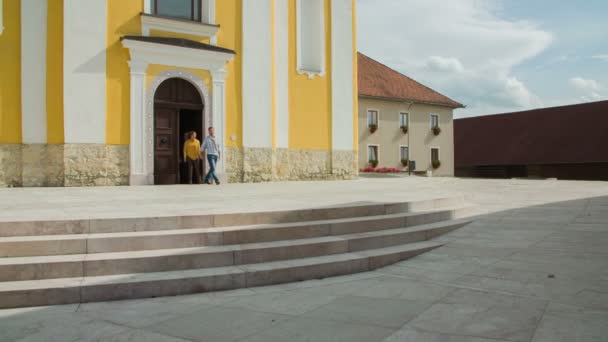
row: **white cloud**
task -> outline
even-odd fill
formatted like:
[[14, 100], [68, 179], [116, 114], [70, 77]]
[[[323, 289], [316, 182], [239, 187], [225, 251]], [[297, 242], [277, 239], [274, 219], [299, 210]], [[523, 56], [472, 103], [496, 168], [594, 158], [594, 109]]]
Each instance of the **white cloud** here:
[[597, 59], [608, 62], [608, 54], [599, 54], [601, 55], [596, 55], [592, 56], [592, 58]]
[[497, 17], [502, 2], [498, 0], [382, 0], [358, 0], [358, 47], [362, 52], [467, 105], [467, 109], [458, 111], [463, 115], [487, 114], [490, 109], [500, 111], [523, 109], [542, 106], [541, 100], [527, 88], [523, 81], [512, 74], [513, 67], [539, 54], [552, 42], [552, 35], [525, 21], [511, 21]]
[[600, 84], [595, 80], [591, 79], [585, 79], [581, 77], [574, 77], [569, 80], [570, 85], [577, 89], [577, 90], [586, 91], [596, 92], [601, 89], [600, 88]]
[[601, 94], [604, 88], [597, 80], [591, 79], [587, 79], [580, 77], [574, 77], [569, 80], [569, 84], [575, 89], [580, 96], [578, 100], [584, 102], [588, 102], [601, 100], [606, 97]]
[[449, 58], [438, 56], [432, 56], [428, 58], [426, 64], [427, 68], [432, 71], [441, 71], [454, 72], [458, 73], [464, 71], [464, 68], [462, 64], [457, 58], [449, 57]]

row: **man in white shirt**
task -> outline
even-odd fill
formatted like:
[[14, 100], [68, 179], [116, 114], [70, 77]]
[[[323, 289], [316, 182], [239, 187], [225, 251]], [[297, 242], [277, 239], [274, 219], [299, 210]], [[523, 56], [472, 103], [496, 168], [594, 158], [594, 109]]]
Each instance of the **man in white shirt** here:
[[217, 162], [220, 158], [220, 150], [215, 138], [214, 131], [214, 127], [209, 127], [208, 130], [209, 134], [205, 137], [201, 146], [201, 152], [206, 154], [206, 157], [209, 164], [209, 171], [206, 175], [204, 179], [204, 183], [208, 184], [212, 184], [211, 179], [212, 178], [218, 186], [221, 183], [215, 173], [216, 166]]

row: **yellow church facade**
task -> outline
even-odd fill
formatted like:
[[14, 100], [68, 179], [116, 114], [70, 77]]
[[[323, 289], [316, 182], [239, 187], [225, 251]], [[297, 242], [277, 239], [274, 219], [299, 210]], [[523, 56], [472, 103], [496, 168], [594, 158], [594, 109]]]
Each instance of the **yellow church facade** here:
[[355, 0], [0, 0], [0, 186], [75, 186], [173, 184], [185, 182], [181, 151], [185, 132], [196, 131], [200, 139], [206, 135], [208, 127], [214, 126], [221, 155], [217, 168], [220, 179], [230, 182], [251, 182], [281, 180], [347, 179], [357, 175], [357, 69]]

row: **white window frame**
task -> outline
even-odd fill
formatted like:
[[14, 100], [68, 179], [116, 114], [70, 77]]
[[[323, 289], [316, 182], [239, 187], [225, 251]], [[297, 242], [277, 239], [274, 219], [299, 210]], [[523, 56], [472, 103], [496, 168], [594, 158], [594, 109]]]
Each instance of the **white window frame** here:
[[410, 155], [409, 152], [410, 152], [409, 149], [409, 145], [399, 145], [399, 157], [398, 159], [400, 163], [402, 159], [401, 151], [403, 147], [404, 147], [408, 149], [408, 153], [407, 157], [408, 161], [410, 159], [409, 156]]
[[441, 161], [441, 156], [440, 147], [432, 146], [429, 149], [429, 160], [431, 164], [433, 160], [432, 157], [432, 151], [433, 149], [437, 149], [437, 153], [438, 159], [436, 160]]
[[[323, 77], [326, 71], [325, 68], [325, 28], [325, 0], [296, 0], [296, 42], [297, 70], [298, 74], [306, 74], [310, 80], [316, 76]], [[302, 28], [303, 20], [301, 6], [304, 2], [308, 3], [314, 1], [320, 3], [319, 10], [319, 20], [318, 24], [323, 25], [319, 31], [318, 41], [319, 43], [317, 48], [312, 50], [318, 50], [320, 64], [315, 69], [308, 66], [304, 66], [303, 60], [302, 35]], [[309, 24], [315, 24], [316, 20]]]
[[377, 123], [376, 121], [377, 128], [379, 128], [380, 118], [380, 111], [377, 109], [372, 108], [368, 108], [366, 111], [367, 127], [369, 127], [370, 123], [370, 111], [375, 111], [377, 114]]
[[368, 164], [371, 160], [370, 157], [370, 147], [376, 147], [377, 161], [379, 162], [380, 160], [379, 156], [380, 152], [380, 145], [378, 144], [367, 144], [367, 151], [366, 149], [367, 156], [367, 160]]
[[429, 126], [432, 130], [433, 126], [434, 128], [433, 123], [433, 117], [436, 116], [437, 118], [437, 126], [435, 127], [440, 127], [440, 115], [435, 113], [430, 113], [429, 116]]
[[406, 127], [409, 127], [409, 112], [400, 111], [398, 114], [398, 127], [401, 128], [401, 116], [404, 115], [405, 115], [406, 119], [405, 124]]
[[144, 13], [150, 16], [141, 15], [141, 28], [143, 36], [149, 36], [151, 30], [164, 31], [210, 38], [213, 45], [215, 45], [217, 40], [217, 33], [219, 28], [215, 23], [215, 0], [200, 0], [201, 20], [200, 22], [182, 20], [153, 16], [152, 4], [153, 0], [144, 0]]

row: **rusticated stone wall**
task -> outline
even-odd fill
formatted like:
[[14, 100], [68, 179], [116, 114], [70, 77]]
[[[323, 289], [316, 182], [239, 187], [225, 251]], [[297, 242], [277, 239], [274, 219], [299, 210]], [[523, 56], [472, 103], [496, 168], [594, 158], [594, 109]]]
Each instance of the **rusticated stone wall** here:
[[227, 147], [224, 154], [223, 158], [225, 158], [225, 163], [227, 182], [230, 183], [236, 183], [243, 182], [243, 150], [238, 148], [233, 148]]
[[5, 144], [0, 146], [0, 187], [17, 186], [33, 187], [44, 186], [90, 186], [113, 185], [128, 185], [129, 179], [129, 145], [79, 144], [52, 145], [40, 144]]
[[22, 183], [21, 178], [21, 145], [17, 144], [0, 144], [0, 187], [14, 187], [21, 186]]
[[320, 180], [351, 179], [357, 176], [357, 163], [355, 151], [333, 151], [305, 150], [261, 148], [226, 148], [226, 171], [230, 183], [246, 182], [285, 181], [306, 180]]
[[358, 156], [356, 151], [332, 151], [332, 173], [336, 179], [349, 179], [358, 174]]
[[21, 161], [22, 159], [21, 174], [22, 186], [27, 187], [64, 186], [64, 168], [63, 161], [64, 149], [63, 145], [29, 144], [23, 144], [21, 148]]
[[[38, 186], [98, 186], [129, 185], [129, 145], [79, 144], [50, 145], [42, 144], [0, 144], [0, 187], [19, 186], [33, 187]], [[357, 157], [355, 151], [331, 151], [255, 148], [227, 148], [225, 153], [227, 178], [229, 183], [280, 181], [352, 179], [357, 176]]]
[[64, 151], [64, 162], [65, 186], [96, 186], [129, 185], [129, 145], [81, 144], [66, 144]]

